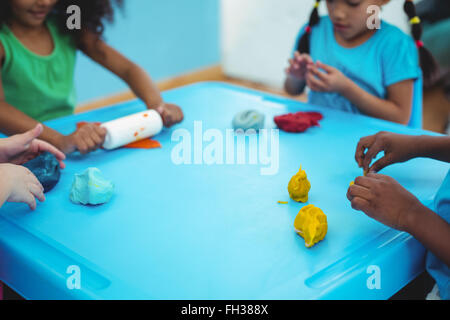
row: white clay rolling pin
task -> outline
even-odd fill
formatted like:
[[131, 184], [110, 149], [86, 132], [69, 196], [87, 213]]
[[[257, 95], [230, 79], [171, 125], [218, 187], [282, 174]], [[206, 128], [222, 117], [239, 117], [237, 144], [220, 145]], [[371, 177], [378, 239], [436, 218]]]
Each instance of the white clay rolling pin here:
[[130, 143], [157, 135], [163, 129], [163, 122], [159, 113], [154, 110], [149, 110], [138, 113], [104, 123], [100, 126], [107, 130], [107, 132], [103, 146], [103, 148], [109, 150], [121, 147]]

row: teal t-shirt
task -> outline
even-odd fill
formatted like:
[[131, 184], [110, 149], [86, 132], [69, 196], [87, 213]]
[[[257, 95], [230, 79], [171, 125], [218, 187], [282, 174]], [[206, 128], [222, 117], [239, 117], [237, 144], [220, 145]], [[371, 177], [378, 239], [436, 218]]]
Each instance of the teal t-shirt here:
[[[441, 299], [450, 300], [450, 268], [433, 254], [428, 251], [426, 259], [426, 268], [429, 273], [435, 280], [438, 286]], [[434, 200], [434, 211], [445, 220], [450, 224], [450, 171], [449, 171]]]
[[[322, 16], [317, 25], [313, 27], [310, 39], [310, 54], [314, 62], [319, 61], [336, 68], [367, 92], [382, 99], [387, 99], [387, 87], [398, 82], [409, 79], [418, 79], [422, 75], [419, 63], [418, 51], [412, 38], [394, 26], [382, 21], [380, 29], [376, 31], [372, 37], [362, 44], [353, 48], [345, 48], [338, 44], [334, 35], [333, 24], [328, 16]], [[309, 91], [308, 102], [315, 105], [330, 107], [354, 113], [360, 113], [359, 109], [346, 98], [337, 93], [328, 93]], [[294, 49], [297, 50], [299, 39], [304, 34], [305, 25], [298, 36]]]

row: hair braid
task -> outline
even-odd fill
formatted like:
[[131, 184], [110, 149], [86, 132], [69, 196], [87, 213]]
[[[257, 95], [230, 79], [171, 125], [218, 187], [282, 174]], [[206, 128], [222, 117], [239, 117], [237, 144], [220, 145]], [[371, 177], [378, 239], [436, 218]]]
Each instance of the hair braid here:
[[299, 42], [297, 50], [301, 53], [310, 53], [310, 36], [312, 29], [312, 27], [318, 24], [320, 18], [319, 16], [318, 9], [320, 2], [320, 0], [316, 0], [316, 1], [315, 5], [311, 13], [308, 26], [306, 28], [305, 32], [301, 38]]
[[438, 66], [436, 61], [429, 50], [425, 48], [421, 39], [423, 31], [420, 19], [417, 15], [416, 12], [415, 6], [412, 0], [405, 0], [404, 6], [404, 10], [408, 17], [411, 25], [412, 35], [414, 39], [419, 52], [420, 67], [422, 68], [425, 84], [429, 84], [434, 80], [437, 75], [438, 71]]

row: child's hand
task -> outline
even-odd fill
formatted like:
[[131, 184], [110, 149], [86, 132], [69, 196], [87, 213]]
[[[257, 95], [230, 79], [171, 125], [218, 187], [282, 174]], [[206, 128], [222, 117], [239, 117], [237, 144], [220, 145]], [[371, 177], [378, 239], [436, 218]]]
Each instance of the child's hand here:
[[392, 178], [388, 176], [379, 174], [370, 173], [363, 177], [357, 177], [354, 182], [349, 188], [346, 196], [351, 203], [353, 209], [362, 211], [372, 218], [388, 226], [398, 230], [405, 231], [409, 230], [409, 218], [415, 213], [420, 211], [420, 207], [423, 206], [417, 198], [405, 189], [396, 181]]
[[[379, 132], [377, 134], [361, 138], [357, 146], [355, 154], [355, 159], [359, 166], [368, 172], [377, 172], [389, 165], [396, 163], [408, 161], [414, 157], [415, 139], [418, 137], [385, 132]], [[384, 156], [378, 160], [371, 166], [370, 165], [372, 161], [380, 151], [384, 151]]]
[[[315, 64], [309, 65], [307, 67], [306, 81], [309, 88], [314, 91], [323, 92], [333, 92], [342, 93], [345, 89], [349, 80], [342, 72], [335, 68], [324, 64], [319, 61]], [[325, 71], [325, 72], [320, 71], [319, 68]]]
[[102, 147], [107, 133], [106, 129], [97, 124], [91, 123], [87, 123], [68, 136], [65, 136], [62, 143], [63, 147], [61, 148], [65, 154], [71, 153], [77, 150], [82, 154], [86, 154], [90, 152], [94, 151]]
[[294, 58], [288, 60], [289, 64], [288, 68], [286, 68], [285, 73], [300, 80], [305, 80], [307, 71], [307, 67], [308, 65], [312, 65], [314, 64], [312, 58], [307, 54], [300, 54], [297, 50], [294, 54]]
[[181, 122], [183, 120], [184, 116], [182, 111], [181, 108], [174, 104], [163, 103], [158, 107], [157, 106], [156, 110], [161, 116], [165, 127], [170, 127], [176, 124]]
[[60, 163], [61, 168], [65, 167], [63, 160], [65, 159], [65, 155], [55, 147], [46, 142], [36, 139], [43, 131], [43, 126], [39, 123], [35, 128], [24, 133], [12, 136], [4, 139], [0, 139], [0, 162], [4, 163], [8, 162], [20, 165], [30, 161], [44, 152], [49, 152], [53, 154]]
[[11, 164], [0, 164], [0, 175], [2, 182], [2, 188], [6, 188], [6, 201], [11, 202], [20, 202], [28, 204], [31, 210], [36, 210], [36, 198], [42, 202], [45, 201], [44, 188], [34, 175], [26, 168], [22, 166]]

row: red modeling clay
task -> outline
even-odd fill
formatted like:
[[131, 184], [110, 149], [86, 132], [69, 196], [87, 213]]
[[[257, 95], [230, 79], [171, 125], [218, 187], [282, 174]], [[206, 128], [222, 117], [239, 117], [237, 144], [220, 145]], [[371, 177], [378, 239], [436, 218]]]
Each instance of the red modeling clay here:
[[283, 115], [277, 116], [274, 119], [274, 121], [281, 130], [288, 132], [296, 132], [296, 133], [305, 131], [309, 128], [313, 126], [319, 126], [318, 121], [323, 119], [323, 115], [318, 112], [299, 112], [295, 113], [291, 113]]

